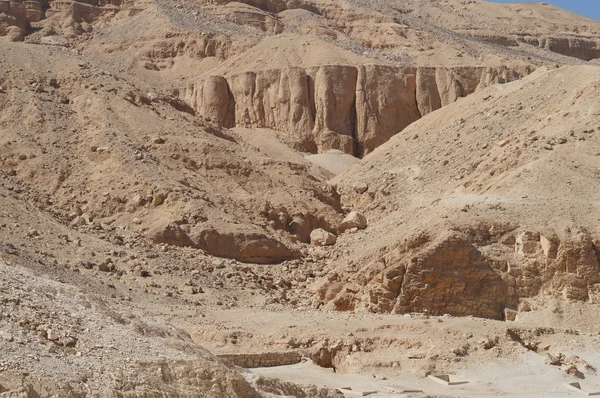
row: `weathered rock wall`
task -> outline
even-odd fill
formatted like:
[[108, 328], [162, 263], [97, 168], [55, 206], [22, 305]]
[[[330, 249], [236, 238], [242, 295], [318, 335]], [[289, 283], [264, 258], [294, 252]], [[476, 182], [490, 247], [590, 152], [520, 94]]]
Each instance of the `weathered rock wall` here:
[[113, 13], [117, 11], [122, 4], [122, 0], [90, 0], [82, 1], [60, 0], [54, 0], [49, 2], [50, 7], [46, 12], [46, 17], [64, 14], [70, 15], [78, 21], [83, 21], [90, 23], [107, 13]]
[[540, 295], [556, 296], [562, 299], [595, 303], [600, 302], [600, 267], [596, 243], [586, 230], [572, 232], [560, 241], [555, 234], [526, 231], [502, 237], [498, 242], [481, 246], [466, 235], [450, 234], [430, 241], [428, 236], [420, 235], [371, 262], [349, 280], [333, 273], [319, 290], [319, 299], [338, 310], [364, 309], [376, 313], [402, 313], [427, 311], [430, 315], [448, 314], [462, 316], [468, 315], [496, 319], [504, 319], [505, 309], [518, 310], [522, 300]]
[[60, 24], [64, 31], [79, 34], [86, 30], [79, 27], [75, 30], [64, 27], [68, 25], [76, 25], [82, 22], [91, 23], [107, 13], [116, 13], [123, 2], [122, 0], [82, 0], [78, 1], [68, 0], [0, 0], [0, 37], [5, 36], [11, 41], [22, 41], [31, 29], [30, 23], [38, 22], [52, 17], [56, 19], [67, 18], [69, 23], [64, 22]]
[[249, 72], [228, 76], [211, 76], [188, 87], [182, 91], [182, 96], [202, 117], [224, 127], [240, 127], [269, 128], [282, 132], [295, 141], [300, 149], [313, 152], [337, 149], [358, 156], [368, 153], [421, 117], [491, 84], [513, 81], [531, 73], [531, 68], [486, 67], [420, 68], [373, 65], [352, 66], [342, 65], [325, 65], [311, 68], [288, 68]]
[[376, 65], [359, 66], [358, 82], [356, 88], [356, 137], [359, 155], [369, 152], [387, 141], [394, 135], [421, 117], [418, 101], [417, 68], [393, 68]]
[[30, 27], [30, 23], [39, 21], [42, 17], [42, 9], [39, 1], [0, 0], [0, 36], [5, 36], [11, 41], [22, 41]]
[[519, 37], [518, 40], [556, 53], [589, 61], [600, 57], [600, 44], [597, 40], [580, 37], [539, 37], [526, 36], [522, 37]]

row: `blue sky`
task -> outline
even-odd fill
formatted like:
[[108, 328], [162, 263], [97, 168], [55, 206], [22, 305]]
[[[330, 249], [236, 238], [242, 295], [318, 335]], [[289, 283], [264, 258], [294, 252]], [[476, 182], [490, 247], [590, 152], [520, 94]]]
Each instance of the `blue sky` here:
[[[600, 0], [544, 0], [543, 2], [549, 3], [569, 11], [575, 13], [600, 21]], [[519, 0], [486, 0], [489, 1], [499, 3], [506, 3], [541, 2], [542, 0], [535, 1]]]

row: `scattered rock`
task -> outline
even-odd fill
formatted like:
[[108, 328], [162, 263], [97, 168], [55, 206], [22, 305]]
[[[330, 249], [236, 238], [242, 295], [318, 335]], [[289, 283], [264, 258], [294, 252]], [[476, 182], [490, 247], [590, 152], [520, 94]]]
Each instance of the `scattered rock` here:
[[46, 332], [46, 336], [48, 340], [55, 341], [59, 339], [60, 337], [57, 332], [53, 329], [47, 329]]
[[168, 195], [168, 193], [166, 192], [162, 192], [155, 195], [153, 200], [152, 202], [153, 206], [159, 206], [163, 204]]
[[547, 353], [546, 365], [547, 364], [554, 366], [561, 366], [563, 365], [565, 360], [565, 356], [563, 354], [559, 354], [556, 356], [549, 353]]
[[578, 368], [574, 365], [569, 365], [566, 370], [565, 368], [565, 373], [572, 376], [582, 379], [584, 378], [584, 374], [578, 370]]

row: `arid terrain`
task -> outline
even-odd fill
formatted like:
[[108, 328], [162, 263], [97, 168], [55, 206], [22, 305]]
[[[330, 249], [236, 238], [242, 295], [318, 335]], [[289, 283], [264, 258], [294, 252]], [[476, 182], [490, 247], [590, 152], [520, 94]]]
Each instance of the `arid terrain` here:
[[600, 93], [600, 24], [544, 3], [498, 4], [477, 0], [39, 0], [0, 0], [0, 398], [352, 397], [574, 397], [600, 391]]

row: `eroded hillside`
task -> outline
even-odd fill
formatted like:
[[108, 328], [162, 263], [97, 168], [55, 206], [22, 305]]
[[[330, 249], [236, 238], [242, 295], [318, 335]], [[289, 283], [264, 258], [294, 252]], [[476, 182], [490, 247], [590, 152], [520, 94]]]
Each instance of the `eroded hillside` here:
[[[597, 194], [599, 159], [597, 94], [600, 78], [597, 67], [564, 67], [559, 69], [539, 70], [521, 81], [492, 87], [432, 114], [411, 126], [336, 180], [345, 203], [365, 212], [370, 221], [369, 229], [348, 239], [353, 266], [335, 271], [338, 276], [322, 293], [326, 300], [332, 299], [338, 309], [349, 310], [361, 305], [372, 311], [402, 313], [426, 309], [435, 314], [473, 315], [500, 319], [506, 316], [504, 312], [524, 307], [525, 299], [541, 294], [596, 303], [600, 271], [597, 248]], [[354, 187], [362, 184], [369, 188], [357, 192]], [[350, 284], [340, 282], [353, 273]]]

